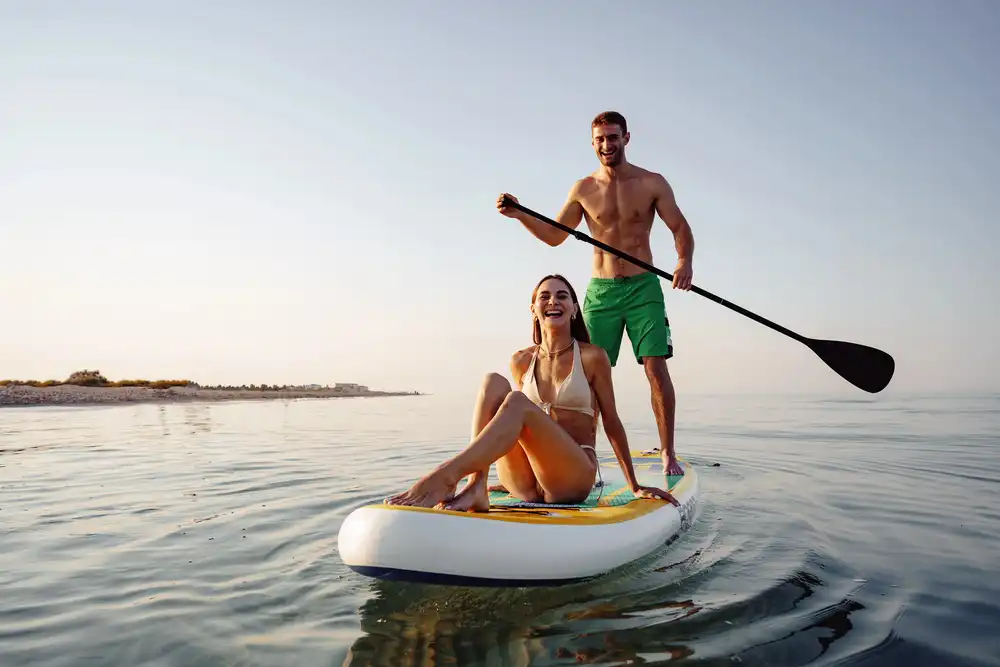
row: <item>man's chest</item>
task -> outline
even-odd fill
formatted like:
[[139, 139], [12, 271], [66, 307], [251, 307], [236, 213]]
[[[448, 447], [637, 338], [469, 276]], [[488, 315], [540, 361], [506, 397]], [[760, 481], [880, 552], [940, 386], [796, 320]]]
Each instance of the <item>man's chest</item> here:
[[601, 184], [585, 194], [580, 200], [592, 227], [599, 229], [614, 229], [635, 224], [649, 224], [654, 210], [654, 198], [637, 180], [623, 183]]

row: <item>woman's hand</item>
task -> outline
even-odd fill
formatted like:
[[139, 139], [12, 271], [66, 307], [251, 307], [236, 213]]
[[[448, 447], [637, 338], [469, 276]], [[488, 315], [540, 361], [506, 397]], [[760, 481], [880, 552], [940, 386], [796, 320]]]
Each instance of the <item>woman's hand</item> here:
[[638, 485], [632, 490], [633, 494], [639, 498], [660, 499], [665, 500], [678, 507], [680, 506], [680, 503], [668, 492], [655, 487]]

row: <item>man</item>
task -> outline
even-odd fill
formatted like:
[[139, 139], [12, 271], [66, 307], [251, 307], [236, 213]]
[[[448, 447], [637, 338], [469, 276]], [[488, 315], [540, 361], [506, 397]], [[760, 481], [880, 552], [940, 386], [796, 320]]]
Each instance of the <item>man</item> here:
[[[626, 119], [619, 112], [610, 111], [599, 114], [592, 122], [592, 144], [601, 165], [596, 171], [574, 183], [556, 221], [574, 230], [585, 217], [592, 237], [650, 264], [654, 264], [650, 244], [650, 236], [655, 212], [673, 233], [678, 259], [671, 287], [688, 291], [691, 287], [694, 240], [688, 223], [678, 207], [671, 187], [663, 176], [630, 163], [626, 160], [625, 149], [630, 139]], [[684, 474], [676, 459], [674, 441], [675, 393], [666, 362], [673, 352], [663, 292], [657, 275], [595, 246], [592, 264], [592, 276], [585, 295], [583, 313], [592, 341], [606, 350], [612, 365], [616, 364], [624, 332], [628, 333], [634, 356], [643, 366], [650, 385], [652, 406], [657, 424], [665, 470], [671, 475]], [[505, 196], [517, 203], [517, 198], [505, 193], [498, 198], [497, 207], [503, 215], [519, 220], [535, 237], [552, 246], [558, 246], [568, 237], [567, 233], [516, 209], [503, 206]]]

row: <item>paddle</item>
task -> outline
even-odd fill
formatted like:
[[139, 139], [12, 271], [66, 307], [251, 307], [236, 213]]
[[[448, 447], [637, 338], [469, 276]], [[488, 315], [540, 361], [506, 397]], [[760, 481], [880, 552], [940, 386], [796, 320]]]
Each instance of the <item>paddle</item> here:
[[[892, 356], [876, 348], [849, 342], [808, 338], [775, 323], [711, 293], [692, 285], [690, 290], [789, 337], [807, 346], [836, 373], [855, 386], [869, 393], [878, 393], [888, 385], [894, 373], [894, 360]], [[504, 206], [515, 208], [563, 231], [671, 281], [673, 276], [641, 260], [546, 217], [504, 196]]]

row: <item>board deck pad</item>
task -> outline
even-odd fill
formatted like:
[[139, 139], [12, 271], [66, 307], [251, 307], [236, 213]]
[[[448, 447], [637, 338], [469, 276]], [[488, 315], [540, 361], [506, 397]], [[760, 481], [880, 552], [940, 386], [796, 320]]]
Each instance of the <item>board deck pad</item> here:
[[[601, 483], [596, 484], [589, 495], [583, 502], [575, 504], [560, 504], [524, 501], [504, 491], [491, 491], [489, 495], [491, 507], [510, 508], [594, 509], [600, 507], [612, 507], [625, 505], [637, 498], [624, 481], [617, 479], [606, 479]], [[663, 473], [662, 461], [658, 453], [645, 454], [638, 456], [633, 452], [633, 467], [638, 474], [639, 468], [648, 473]], [[612, 467], [621, 470], [617, 461], [612, 454], [610, 457], [603, 457], [599, 460], [602, 467]], [[667, 477], [667, 491], [672, 490], [684, 477], [680, 475]], [[686, 462], [680, 462], [681, 466], [686, 468]]]

